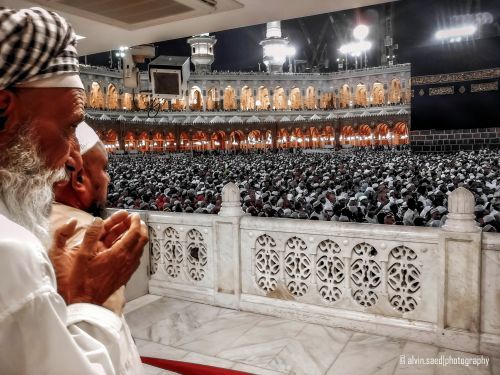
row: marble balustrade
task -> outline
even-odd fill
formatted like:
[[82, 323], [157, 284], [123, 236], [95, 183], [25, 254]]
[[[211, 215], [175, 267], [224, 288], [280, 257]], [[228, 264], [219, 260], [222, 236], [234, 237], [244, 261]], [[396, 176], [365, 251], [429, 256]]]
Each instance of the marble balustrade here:
[[500, 348], [500, 234], [482, 233], [473, 220], [474, 199], [468, 190], [459, 188], [450, 195], [448, 220], [443, 228], [429, 228], [250, 217], [243, 214], [240, 207], [238, 187], [229, 183], [223, 190], [223, 205], [219, 215], [149, 212], [144, 216], [150, 230], [149, 254], [150, 260], [149, 293], [230, 308], [350, 329], [437, 345], [451, 349], [499, 356]]

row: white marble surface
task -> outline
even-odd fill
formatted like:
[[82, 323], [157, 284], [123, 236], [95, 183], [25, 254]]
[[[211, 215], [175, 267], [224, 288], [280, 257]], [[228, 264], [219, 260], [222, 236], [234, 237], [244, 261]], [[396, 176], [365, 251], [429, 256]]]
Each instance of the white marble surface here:
[[[233, 369], [259, 375], [297, 374], [370, 375], [491, 375], [500, 374], [500, 358], [491, 358], [488, 366], [468, 366], [414, 365], [401, 363], [401, 355], [425, 358], [437, 357], [441, 355], [457, 357], [478, 357], [473, 354], [459, 352], [410, 341], [356, 332], [340, 328], [336, 328], [226, 309], [202, 304], [161, 297], [128, 313], [127, 318], [141, 355], [183, 361]], [[168, 372], [148, 366], [145, 371], [146, 375], [164, 375]]]
[[142, 307], [151, 303], [161, 298], [161, 296], [151, 295], [152, 294], [147, 294], [127, 302], [124, 309], [124, 313], [127, 314]]

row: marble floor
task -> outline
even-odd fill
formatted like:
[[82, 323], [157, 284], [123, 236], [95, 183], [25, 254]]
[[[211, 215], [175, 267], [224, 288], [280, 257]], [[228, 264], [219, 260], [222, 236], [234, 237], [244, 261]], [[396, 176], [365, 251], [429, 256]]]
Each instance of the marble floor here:
[[[448, 357], [475, 358], [480, 356], [400, 339], [391, 338], [285, 319], [215, 307], [208, 305], [164, 297], [148, 295], [128, 303], [126, 307], [126, 317], [141, 355], [203, 364], [238, 370], [254, 374], [280, 374], [399, 375], [500, 375], [500, 358], [489, 358], [489, 365], [416, 365], [401, 363], [402, 359], [411, 357], [430, 358], [444, 356]], [[147, 365], [146, 375], [172, 374]]]

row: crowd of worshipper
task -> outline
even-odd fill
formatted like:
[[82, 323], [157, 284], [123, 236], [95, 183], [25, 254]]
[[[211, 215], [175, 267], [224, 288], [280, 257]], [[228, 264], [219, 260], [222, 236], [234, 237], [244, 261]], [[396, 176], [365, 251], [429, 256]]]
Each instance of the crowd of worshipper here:
[[217, 214], [221, 208], [223, 186], [232, 181], [240, 188], [242, 210], [247, 214], [254, 216], [366, 223], [441, 227], [446, 220], [448, 212], [448, 195], [455, 189], [462, 186], [475, 194], [475, 218], [484, 231], [500, 231], [500, 197], [499, 150], [462, 151], [454, 154], [420, 154], [407, 150], [389, 149], [385, 150], [357, 149], [327, 153], [277, 152], [260, 153], [153, 156], [111, 156], [109, 171], [111, 181], [108, 198], [108, 206], [131, 209], [209, 214]]

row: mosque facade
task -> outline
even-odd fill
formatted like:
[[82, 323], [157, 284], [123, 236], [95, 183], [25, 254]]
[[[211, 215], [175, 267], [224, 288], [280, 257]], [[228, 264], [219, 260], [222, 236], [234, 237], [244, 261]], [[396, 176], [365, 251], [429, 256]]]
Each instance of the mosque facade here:
[[[266, 64], [268, 72], [220, 72], [211, 70], [216, 39], [205, 34], [188, 39], [195, 71], [191, 74], [181, 98], [167, 101], [153, 100], [150, 94], [134, 92], [124, 86], [121, 71], [81, 65], [81, 76], [86, 89], [88, 121], [96, 129], [109, 150], [146, 151], [162, 152], [167, 151], [254, 149], [267, 148], [327, 148], [405, 144], [409, 142], [411, 102], [411, 64], [403, 64], [327, 73], [303, 73], [283, 72], [271, 63]], [[141, 76], [141, 88], [149, 89], [147, 73]], [[268, 33], [265, 44], [273, 43], [273, 33]], [[277, 42], [284, 43], [280, 34]]]

